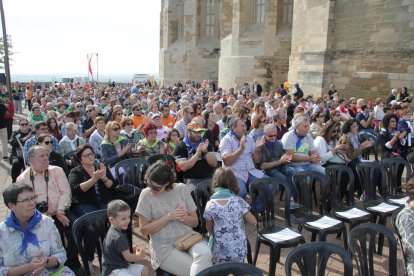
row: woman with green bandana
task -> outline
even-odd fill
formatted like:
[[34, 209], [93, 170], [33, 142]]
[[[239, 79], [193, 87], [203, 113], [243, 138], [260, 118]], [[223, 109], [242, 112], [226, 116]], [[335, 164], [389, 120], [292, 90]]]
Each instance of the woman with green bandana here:
[[106, 124], [105, 136], [101, 145], [102, 155], [102, 160], [107, 166], [111, 168], [115, 166], [115, 164], [121, 160], [132, 158], [132, 154], [131, 150], [133, 146], [128, 139], [124, 137], [120, 134], [121, 126], [117, 121], [111, 121]]
[[136, 151], [138, 156], [142, 158], [147, 158], [150, 156], [157, 154], [165, 154], [165, 147], [164, 142], [156, 138], [157, 134], [157, 126], [151, 123], [150, 123], [145, 126], [144, 126], [143, 130], [145, 137], [145, 139], [140, 140], [138, 144], [137, 149]]

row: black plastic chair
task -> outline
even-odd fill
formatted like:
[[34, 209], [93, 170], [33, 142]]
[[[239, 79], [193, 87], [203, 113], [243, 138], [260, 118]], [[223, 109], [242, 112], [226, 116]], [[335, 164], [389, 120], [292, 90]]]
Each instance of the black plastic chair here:
[[199, 217], [200, 231], [200, 232], [204, 237], [207, 233], [207, 231], [205, 223], [204, 214], [205, 209], [206, 205], [210, 198], [213, 193], [213, 190], [211, 185], [213, 180], [209, 179], [208, 179], [196, 185], [194, 192], [195, 202], [196, 204]]
[[[345, 224], [341, 221], [336, 224], [326, 228], [322, 228], [311, 225], [310, 222], [314, 222], [324, 217], [329, 213], [327, 209], [328, 201], [328, 187], [326, 181], [322, 175], [318, 173], [304, 171], [294, 174], [293, 180], [297, 188], [298, 194], [298, 202], [301, 206], [295, 211], [295, 215], [292, 219], [293, 222], [297, 223], [299, 232], [302, 232], [302, 228], [312, 233], [311, 242], [315, 241], [317, 236], [319, 237], [319, 241], [326, 241], [326, 236], [329, 234], [337, 234], [342, 232], [344, 237], [344, 247], [347, 248], [347, 232]], [[316, 182], [320, 183], [320, 212], [316, 215], [313, 214], [312, 199], [312, 190], [315, 190], [314, 186]], [[328, 216], [333, 219], [335, 218]]]
[[236, 276], [263, 276], [263, 272], [258, 268], [251, 264], [241, 263], [224, 263], [222, 264], [217, 264], [205, 269], [197, 274], [196, 276], [227, 276], [231, 275]]
[[[383, 203], [390, 203], [387, 201], [388, 193], [387, 191], [388, 187], [387, 183], [388, 179], [386, 171], [383, 165], [379, 162], [367, 162], [359, 163], [356, 168], [360, 180], [364, 187], [365, 193], [365, 199], [363, 203], [364, 208], [367, 212], [372, 213], [371, 222], [380, 224], [386, 226], [387, 218], [392, 216], [394, 212], [398, 209], [397, 204], [390, 204], [396, 206], [397, 208], [391, 211], [380, 211], [369, 209]], [[376, 190], [375, 173], [379, 179], [382, 195], [382, 199], [377, 199]], [[380, 235], [380, 239], [378, 245], [378, 254], [381, 255], [383, 247], [383, 237], [384, 236]]]
[[332, 255], [337, 255], [341, 258], [344, 268], [341, 275], [348, 276], [353, 276], [353, 268], [352, 259], [348, 252], [341, 247], [334, 244], [323, 242], [315, 242], [312, 243], [301, 245], [292, 250], [288, 255], [285, 262], [285, 272], [286, 276], [292, 276], [292, 266], [296, 263], [302, 276], [324, 275], [328, 264], [328, 261]]
[[412, 171], [414, 172], [414, 152], [411, 152], [407, 154], [406, 159], [410, 164], [411, 166]]
[[174, 156], [167, 154], [156, 154], [149, 157], [148, 157], [147, 161], [148, 161], [150, 165], [154, 163], [159, 160], [163, 160], [166, 161], [173, 170], [176, 175], [176, 178], [178, 182], [184, 182], [183, 175], [179, 170], [176, 163]]
[[397, 242], [393, 235], [385, 226], [371, 223], [369, 224], [361, 224], [352, 229], [349, 235], [349, 249], [356, 262], [360, 276], [375, 276], [374, 265], [374, 256], [376, 237], [379, 234], [387, 237], [388, 241], [389, 250], [388, 263], [389, 261], [388, 275], [397, 275]]
[[394, 231], [396, 233], [397, 237], [397, 242], [401, 250], [403, 257], [405, 271], [405, 275], [408, 275], [407, 266], [407, 260], [408, 262], [406, 251], [403, 244], [401, 235], [398, 228], [400, 216], [400, 211], [404, 208], [401, 208], [398, 210], [399, 211], [394, 213], [391, 220]]
[[121, 185], [126, 184], [130, 184], [136, 186], [140, 188], [145, 188], [143, 176], [146, 169], [149, 165], [149, 163], [147, 160], [138, 158], [133, 158], [129, 159], [125, 159], [118, 162], [115, 166], [115, 172], [117, 181]]
[[[250, 185], [250, 192], [253, 204], [258, 200], [260, 200], [262, 207], [260, 211], [262, 222], [257, 224], [257, 231], [256, 244], [253, 264], [256, 264], [260, 248], [262, 243], [270, 247], [269, 276], [275, 276], [276, 264], [280, 259], [280, 252], [281, 248], [295, 247], [300, 243], [305, 243], [303, 236], [295, 237], [297, 238], [283, 240], [278, 242], [270, 239], [264, 235], [274, 233], [287, 229], [287, 228], [297, 233], [296, 229], [291, 228], [290, 219], [289, 201], [285, 200], [284, 205], [285, 211], [284, 215], [285, 221], [285, 225], [289, 227], [277, 225], [275, 218], [275, 197], [274, 192], [276, 186], [284, 187], [287, 198], [290, 198], [290, 190], [288, 184], [280, 178], [273, 177], [271, 178], [264, 178], [253, 181]], [[257, 213], [253, 213], [257, 216]]]
[[[331, 165], [326, 168], [326, 173], [328, 177], [331, 189], [330, 199], [331, 207], [332, 205], [331, 215], [345, 223], [349, 223], [351, 229], [357, 225], [364, 222], [369, 222], [372, 216], [369, 214], [353, 218], [349, 218], [339, 215], [338, 212], [344, 212], [349, 210], [355, 208], [354, 203], [354, 174], [352, 170], [348, 167], [344, 165]], [[341, 185], [346, 186], [346, 190], [348, 201], [348, 205], [345, 205], [342, 196], [342, 189]], [[342, 183], [344, 178], [348, 180], [346, 183]]]
[[74, 241], [82, 260], [86, 274], [89, 275], [91, 274], [89, 270], [88, 261], [85, 255], [85, 248], [83, 242], [83, 236], [85, 231], [88, 231], [94, 233], [95, 243], [96, 249], [98, 256], [101, 272], [102, 270], [102, 248], [103, 242], [105, 238], [107, 230], [109, 229], [109, 225], [107, 221], [107, 209], [102, 210], [94, 211], [84, 215], [77, 219], [74, 223], [72, 228], [72, 232], [74, 239]]
[[[398, 204], [394, 202], [393, 203], [392, 199], [398, 199], [403, 198], [407, 195], [402, 192], [402, 174], [404, 169], [406, 169], [406, 183], [412, 176], [412, 171], [410, 163], [402, 158], [387, 158], [382, 160], [382, 163], [387, 173], [388, 179], [387, 198], [387, 202], [394, 204]], [[404, 206], [405, 203], [397, 205]]]

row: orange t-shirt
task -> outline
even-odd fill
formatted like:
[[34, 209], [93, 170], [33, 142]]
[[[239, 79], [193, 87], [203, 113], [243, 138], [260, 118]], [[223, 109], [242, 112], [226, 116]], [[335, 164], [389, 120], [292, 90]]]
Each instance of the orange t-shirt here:
[[134, 115], [130, 117], [133, 123], [134, 128], [137, 128], [144, 122], [145, 116], [141, 115], [140, 117], [137, 117]]
[[26, 89], [26, 91], [25, 96], [26, 100], [31, 100], [33, 96], [33, 90], [29, 89]]
[[175, 124], [176, 121], [171, 115], [166, 118], [162, 117], [161, 118], [162, 125], [163, 125], [169, 128], [173, 128]]

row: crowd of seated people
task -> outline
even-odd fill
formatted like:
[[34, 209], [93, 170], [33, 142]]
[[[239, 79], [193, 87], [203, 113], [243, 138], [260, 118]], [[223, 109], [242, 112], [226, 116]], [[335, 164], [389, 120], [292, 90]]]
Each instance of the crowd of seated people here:
[[[409, 106], [411, 99], [405, 88], [404, 93], [393, 90], [389, 99], [378, 98], [373, 102], [355, 98], [345, 99], [336, 91], [330, 90], [322, 97], [315, 99], [296, 85], [292, 93], [282, 84], [280, 90], [259, 94], [245, 86], [242, 90], [218, 88], [215, 92], [211, 85], [200, 86], [193, 82], [168, 87], [144, 84], [128, 89], [121, 86], [87, 88], [66, 85], [60, 89], [52, 88], [33, 90], [29, 117], [19, 121], [19, 129], [14, 132], [10, 140], [13, 183], [19, 181], [33, 186], [37, 203], [49, 202], [45, 213], [56, 218], [55, 223], [61, 234], [66, 234], [76, 218], [94, 210], [105, 209], [110, 200], [116, 199], [113, 191], [118, 184], [114, 168], [117, 163], [125, 159], [140, 158], [146, 159], [157, 154], [169, 154], [175, 158], [174, 171], [182, 175], [184, 184], [192, 191], [197, 184], [207, 179], [212, 179], [218, 165], [231, 170], [237, 182], [240, 198], [248, 200], [248, 185], [257, 178], [270, 177], [283, 177], [291, 188], [290, 208], [296, 208], [296, 188], [291, 180], [295, 173], [303, 171], [315, 171], [325, 177], [325, 168], [333, 164], [342, 164], [351, 168], [354, 173], [356, 197], [363, 195], [363, 187], [356, 174], [356, 165], [363, 160], [364, 153], [371, 150], [376, 142], [383, 158], [392, 157], [406, 157], [411, 150], [414, 129], [413, 116]], [[138, 205], [137, 211], [140, 216], [141, 231], [160, 241], [154, 247], [163, 247], [164, 235], [157, 224], [157, 217], [150, 217], [153, 196], [143, 192], [145, 207]], [[173, 181], [169, 177], [167, 184], [155, 174], [146, 179], [149, 186], [180, 198], [184, 192], [180, 185], [176, 193], [172, 187]], [[175, 252], [169, 251], [161, 257], [168, 258], [165, 263], [155, 253], [152, 266], [174, 271]], [[195, 206], [190, 202], [184, 202], [189, 220], [173, 227], [186, 229], [197, 225], [193, 217]], [[48, 193], [43, 189], [37, 189], [37, 182], [49, 185], [64, 186], [66, 199], [61, 202], [62, 194]], [[76, 259], [77, 253], [72, 244], [73, 250], [66, 263], [77, 275], [82, 268]], [[188, 266], [191, 276], [208, 262], [198, 267]], [[37, 170], [34, 160], [41, 158], [44, 167]], [[56, 174], [57, 166], [62, 167], [58, 177], [53, 184], [52, 174]], [[93, 250], [87, 253], [92, 270]], [[168, 214], [167, 222], [175, 220], [173, 214]], [[177, 207], [174, 212], [176, 216], [183, 211]], [[49, 173], [47, 180], [44, 176], [45, 171]]]

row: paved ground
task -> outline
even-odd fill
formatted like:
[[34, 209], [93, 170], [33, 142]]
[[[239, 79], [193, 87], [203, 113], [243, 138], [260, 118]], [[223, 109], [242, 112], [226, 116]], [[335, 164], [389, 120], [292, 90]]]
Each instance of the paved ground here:
[[[388, 275], [388, 246], [386, 242], [385, 246], [383, 256], [375, 255], [375, 275]], [[0, 163], [0, 191], [2, 192], [4, 188], [11, 184], [10, 164], [4, 161]], [[260, 251], [257, 263], [257, 265], [264, 273], [266, 275], [268, 274], [269, 258], [269, 251], [267, 246], [262, 245]], [[343, 275], [341, 263], [339, 257], [336, 256], [329, 261], [328, 266], [328, 273], [325, 275]], [[149, 260], [149, 252], [147, 240], [143, 238], [139, 234], [138, 226], [136, 221], [134, 221], [134, 243], [139, 246], [146, 249], [147, 254], [146, 258]], [[284, 266], [285, 258], [292, 249], [282, 249], [280, 261], [277, 265], [276, 271], [276, 275], [285, 275]], [[246, 228], [250, 242], [254, 250], [256, 231], [254, 227], [248, 225]], [[343, 246], [343, 239], [338, 240], [335, 235], [328, 235], [327, 242], [333, 243], [338, 245]], [[402, 256], [400, 251], [398, 248], [398, 263], [399, 271], [398, 275], [404, 275]], [[2, 200], [1, 199], [0, 208], [0, 220], [3, 220], [7, 214], [7, 209]], [[279, 205], [276, 208], [278, 219], [282, 224], [281, 216], [283, 211]], [[305, 230], [304, 235], [306, 241], [310, 243], [310, 236]], [[18, 114], [15, 117], [15, 128], [17, 128], [17, 120], [23, 116]], [[354, 275], [358, 275], [356, 264], [354, 261]], [[392, 231], [391, 222], [388, 220], [387, 227]], [[300, 275], [297, 268], [295, 270], [295, 275]], [[96, 271], [94, 275], [100, 275], [96, 266]], [[96, 257], [95, 261], [95, 265], [98, 266], [98, 262]]]

